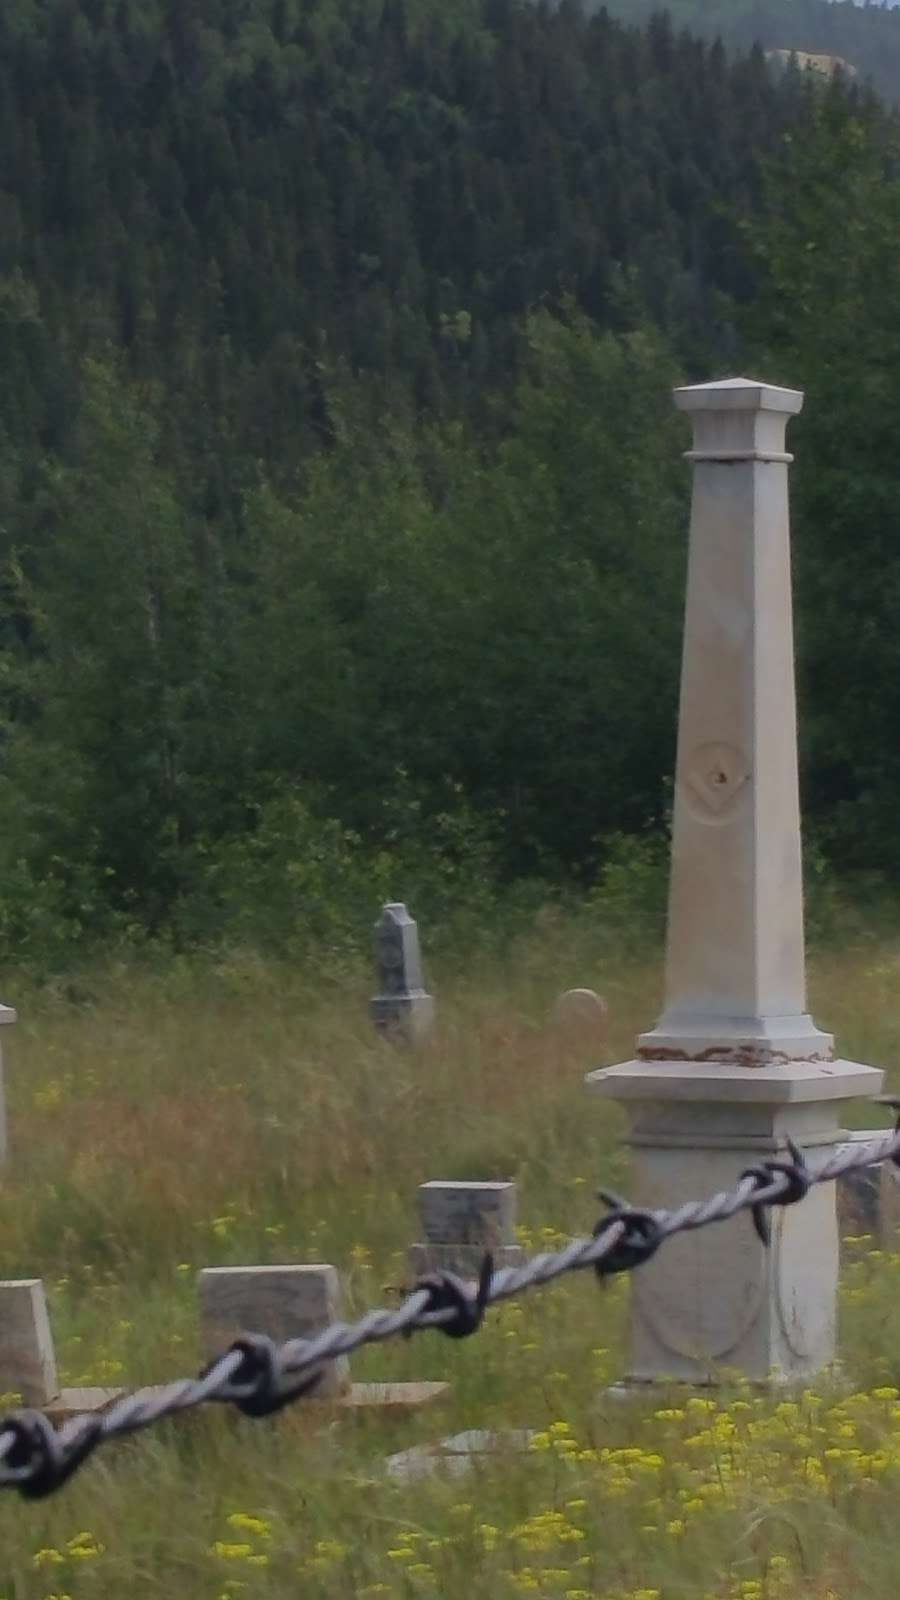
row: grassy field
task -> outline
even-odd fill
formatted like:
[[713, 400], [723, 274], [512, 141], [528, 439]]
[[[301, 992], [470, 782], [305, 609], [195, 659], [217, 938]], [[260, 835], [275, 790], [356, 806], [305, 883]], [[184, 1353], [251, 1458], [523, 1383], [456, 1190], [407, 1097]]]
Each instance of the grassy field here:
[[[842, 1293], [844, 1382], [788, 1399], [727, 1390], [713, 1398], [665, 1393], [623, 1405], [603, 1398], [603, 1385], [620, 1371], [627, 1284], [618, 1279], [601, 1289], [586, 1275], [494, 1312], [479, 1337], [460, 1345], [433, 1334], [354, 1358], [355, 1378], [448, 1378], [450, 1399], [399, 1421], [299, 1407], [277, 1420], [254, 1423], [215, 1412], [194, 1415], [106, 1449], [57, 1497], [35, 1504], [0, 1498], [0, 1600], [120, 1600], [127, 1594], [246, 1600], [336, 1596], [509, 1600], [527, 1593], [579, 1600], [853, 1600], [896, 1597], [896, 1506], [900, 1480], [900, 1261], [863, 1240], [848, 1246]], [[3, 998], [19, 1006], [21, 1023], [5, 1036], [12, 1153], [0, 1187], [1, 1275], [44, 1277], [64, 1383], [136, 1383], [169, 1379], [199, 1367], [194, 1273], [205, 1264], [330, 1260], [343, 1271], [351, 1312], [385, 1300], [403, 1280], [405, 1247], [415, 1236], [415, 1186], [429, 1177], [517, 1178], [524, 1240], [536, 1246], [593, 1225], [598, 1183], [628, 1189], [617, 1111], [586, 1096], [582, 1076], [599, 1058], [560, 1038], [548, 1020], [559, 988], [589, 982], [608, 995], [612, 1020], [608, 1060], [623, 1058], [659, 1008], [659, 962], [612, 957], [588, 922], [549, 914], [500, 961], [478, 959], [431, 974], [439, 999], [439, 1032], [422, 1055], [400, 1053], [374, 1038], [366, 1017], [369, 973], [347, 964], [324, 979], [235, 956], [215, 967], [173, 964], [159, 973], [110, 968], [54, 993], [7, 974]], [[861, 940], [853, 951], [812, 959], [815, 1016], [837, 1032], [843, 1052], [890, 1068], [898, 1054], [900, 946]], [[397, 1485], [382, 1468], [388, 1453], [471, 1426], [537, 1429], [530, 1451], [499, 1458], [466, 1478]], [[856, 1122], [882, 1120], [861, 1105]]]

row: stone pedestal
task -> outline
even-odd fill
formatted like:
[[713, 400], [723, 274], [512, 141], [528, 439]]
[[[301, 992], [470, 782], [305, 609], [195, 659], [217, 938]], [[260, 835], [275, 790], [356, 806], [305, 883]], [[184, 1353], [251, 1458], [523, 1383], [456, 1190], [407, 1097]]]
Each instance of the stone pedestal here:
[[[623, 1103], [629, 1116], [634, 1172], [628, 1196], [636, 1205], [666, 1209], [734, 1184], [744, 1167], [784, 1153], [788, 1137], [810, 1152], [835, 1145], [844, 1100], [877, 1092], [883, 1074], [869, 1067], [834, 1059], [833, 1042], [807, 1015], [798, 793], [785, 424], [803, 403], [800, 393], [737, 379], [675, 391], [678, 407], [692, 414], [694, 482], [676, 773], [664, 1013], [655, 1029], [639, 1037], [636, 1060], [588, 1075], [589, 1087]], [[753, 1379], [806, 1377], [833, 1361], [838, 1252], [834, 1185], [827, 1185], [773, 1216], [773, 1247], [765, 1252], [746, 1215], [671, 1240], [633, 1276], [630, 1378], [635, 1381], [681, 1379], [705, 1383], [727, 1371]]]
[[[772, 1244], [764, 1249], [747, 1214], [667, 1241], [652, 1260], [631, 1275], [631, 1336], [628, 1381], [676, 1379], [705, 1384], [735, 1373], [752, 1380], [801, 1380], [834, 1361], [838, 1240], [834, 1184], [814, 1186], [801, 1204], [771, 1212]], [[670, 1062], [650, 1065], [640, 1060], [595, 1075], [593, 1087], [623, 1103], [629, 1115], [632, 1166], [627, 1195], [636, 1206], [667, 1210], [734, 1185], [743, 1170], [763, 1160], [785, 1157], [788, 1137], [812, 1158], [843, 1138], [840, 1123], [844, 1100], [877, 1089], [881, 1074], [849, 1062], [753, 1068], [711, 1063]]]

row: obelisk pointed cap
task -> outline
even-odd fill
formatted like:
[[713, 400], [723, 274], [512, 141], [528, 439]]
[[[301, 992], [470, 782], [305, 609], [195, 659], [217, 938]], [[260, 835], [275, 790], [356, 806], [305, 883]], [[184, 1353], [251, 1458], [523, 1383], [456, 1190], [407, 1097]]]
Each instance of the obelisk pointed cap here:
[[736, 377], [706, 383], [676, 388], [674, 392], [676, 406], [683, 411], [701, 411], [770, 410], [790, 415], [798, 413], [802, 408], [804, 397], [802, 392], [743, 377]]

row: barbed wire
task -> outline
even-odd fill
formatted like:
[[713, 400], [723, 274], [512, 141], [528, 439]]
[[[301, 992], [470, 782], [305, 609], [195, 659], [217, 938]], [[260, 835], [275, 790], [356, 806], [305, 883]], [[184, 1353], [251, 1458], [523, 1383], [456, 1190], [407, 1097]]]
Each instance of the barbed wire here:
[[795, 1145], [788, 1140], [789, 1160], [766, 1160], [742, 1173], [734, 1188], [669, 1210], [638, 1209], [606, 1191], [600, 1195], [609, 1208], [589, 1236], [576, 1238], [557, 1251], [532, 1255], [522, 1265], [494, 1270], [491, 1256], [486, 1254], [477, 1283], [467, 1282], [447, 1271], [422, 1276], [397, 1308], [375, 1308], [353, 1323], [335, 1322], [313, 1339], [292, 1339], [280, 1344], [259, 1333], [243, 1335], [195, 1377], [126, 1394], [101, 1413], [85, 1413], [56, 1426], [39, 1410], [18, 1410], [0, 1418], [0, 1488], [15, 1488], [28, 1498], [40, 1498], [60, 1488], [102, 1443], [143, 1430], [166, 1418], [209, 1403], [230, 1403], [248, 1417], [270, 1416], [316, 1388], [328, 1363], [368, 1345], [434, 1328], [454, 1338], [468, 1337], [480, 1327], [488, 1307], [552, 1282], [569, 1273], [592, 1268], [600, 1278], [637, 1267], [650, 1258], [668, 1238], [749, 1212], [763, 1245], [770, 1243], [769, 1208], [801, 1202], [812, 1186], [831, 1181], [851, 1170], [891, 1160], [900, 1168], [900, 1116], [895, 1127], [870, 1141], [839, 1145], [820, 1162], [808, 1164]]

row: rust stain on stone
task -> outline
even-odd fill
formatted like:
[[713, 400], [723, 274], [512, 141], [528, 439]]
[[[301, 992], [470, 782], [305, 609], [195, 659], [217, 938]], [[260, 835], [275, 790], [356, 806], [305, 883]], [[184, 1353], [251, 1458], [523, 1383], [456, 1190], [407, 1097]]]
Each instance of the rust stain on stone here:
[[735, 1065], [750, 1068], [806, 1062], [813, 1064], [825, 1064], [833, 1060], [832, 1054], [816, 1053], [800, 1056], [782, 1051], [770, 1050], [751, 1045], [740, 1045], [731, 1047], [714, 1046], [700, 1052], [693, 1053], [673, 1048], [639, 1048], [637, 1052], [638, 1059], [649, 1062], [663, 1062], [668, 1061]]

